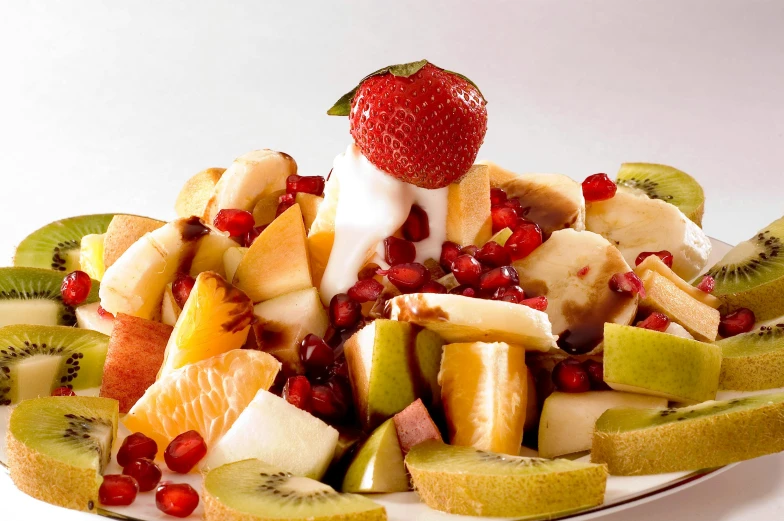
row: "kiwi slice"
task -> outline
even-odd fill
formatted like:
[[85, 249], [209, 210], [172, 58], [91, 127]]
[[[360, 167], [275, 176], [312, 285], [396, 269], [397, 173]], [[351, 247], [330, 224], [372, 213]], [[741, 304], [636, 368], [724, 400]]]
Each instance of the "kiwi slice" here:
[[433, 440], [414, 446], [405, 458], [406, 465], [411, 475], [414, 487], [422, 500], [431, 508], [459, 515], [512, 517], [523, 516], [554, 516], [599, 505], [604, 501], [607, 473], [605, 466], [560, 459], [552, 460], [512, 456], [481, 451], [468, 447], [452, 446]]
[[594, 433], [591, 458], [593, 462], [607, 464], [612, 475], [641, 475], [696, 470], [721, 466], [784, 450], [784, 393], [758, 395], [725, 401], [710, 401], [688, 407], [673, 409], [648, 409], [616, 408], [608, 410], [597, 420]]
[[33, 497], [63, 507], [86, 511], [94, 511], [98, 505], [98, 490], [102, 481], [101, 474], [110, 461], [112, 443], [116, 436], [119, 412], [117, 400], [94, 397], [43, 397], [24, 401], [14, 408], [10, 418], [7, 437], [8, 466], [12, 480], [21, 491]]
[[28, 235], [18, 246], [14, 258], [14, 266], [31, 267], [50, 269], [66, 273], [80, 269], [79, 253], [81, 240], [85, 235], [105, 233], [114, 215], [110, 214], [98, 214], [72, 217], [50, 223]]
[[784, 300], [781, 296], [784, 292], [784, 216], [758, 232], [751, 238], [738, 244], [707, 272], [716, 282], [713, 294], [722, 300], [726, 311], [730, 311], [743, 307], [751, 309], [758, 320], [768, 320], [784, 315]]
[[327, 485], [309, 478], [299, 477], [275, 470], [256, 458], [224, 465], [208, 472], [204, 478], [204, 521], [270, 520], [367, 521], [379, 521], [387, 519], [384, 507], [362, 496], [339, 493]]
[[773, 325], [763, 325], [749, 332], [721, 340], [714, 344], [722, 349], [722, 359], [720, 381], [720, 389], [724, 390], [747, 391], [754, 391], [784, 387], [784, 322]]
[[66, 387], [77, 390], [100, 387], [109, 340], [108, 336], [94, 331], [62, 326], [13, 325], [0, 328], [0, 405], [11, 405], [27, 399], [50, 395], [52, 390], [59, 387]]
[[[14, 267], [12, 268], [0, 268], [0, 327], [13, 324], [56, 325], [72, 326], [76, 324], [75, 310], [63, 303], [60, 290], [65, 275], [59, 272], [38, 268]], [[93, 280], [91, 291], [85, 304], [98, 302], [99, 282]]]
[[617, 175], [616, 182], [621, 189], [635, 193], [642, 193], [653, 199], [659, 199], [674, 205], [692, 221], [701, 227], [704, 210], [705, 195], [701, 185], [692, 177], [684, 172], [669, 166], [650, 163], [623, 163]]

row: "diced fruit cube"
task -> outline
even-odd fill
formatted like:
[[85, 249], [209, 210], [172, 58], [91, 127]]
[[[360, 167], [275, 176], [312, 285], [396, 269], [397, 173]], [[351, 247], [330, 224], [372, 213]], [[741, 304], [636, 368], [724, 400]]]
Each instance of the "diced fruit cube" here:
[[447, 240], [462, 245], [482, 245], [492, 236], [492, 224], [490, 208], [490, 201], [487, 195], [490, 189], [489, 175], [487, 167], [483, 165], [474, 165], [460, 180], [448, 186], [447, 235]]
[[393, 417], [394, 423], [401, 449], [404, 455], [408, 453], [413, 447], [428, 440], [443, 441], [439, 430], [421, 399], [418, 399]]

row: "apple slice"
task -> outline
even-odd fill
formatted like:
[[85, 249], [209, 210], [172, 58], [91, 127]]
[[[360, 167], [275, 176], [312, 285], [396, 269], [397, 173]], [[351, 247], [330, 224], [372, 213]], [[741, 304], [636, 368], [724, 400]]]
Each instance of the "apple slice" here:
[[93, 330], [108, 335], [112, 335], [114, 320], [111, 316], [99, 314], [98, 309], [101, 303], [95, 302], [95, 303], [83, 305], [76, 308], [75, 313], [78, 328]]
[[394, 424], [401, 450], [404, 456], [416, 445], [425, 441], [430, 440], [443, 441], [439, 430], [421, 399], [418, 399], [393, 417]]
[[103, 260], [105, 269], [109, 268], [135, 243], [146, 234], [154, 231], [164, 226], [165, 222], [149, 218], [131, 215], [117, 214], [111, 221], [104, 236], [104, 247]]
[[208, 202], [212, 195], [218, 182], [225, 171], [225, 168], [208, 168], [196, 174], [187, 181], [182, 188], [175, 202], [175, 210], [179, 218], [186, 218], [192, 216], [197, 216], [202, 217]]
[[409, 490], [409, 480], [405, 469], [403, 457], [393, 419], [389, 419], [376, 429], [364, 444], [360, 447], [347, 470], [340, 490], [347, 493], [385, 493], [404, 492]]
[[481, 246], [488, 241], [492, 234], [492, 223], [489, 198], [490, 186], [488, 168], [483, 165], [474, 165], [462, 178], [448, 187], [447, 234], [447, 240], [462, 245], [474, 245]]
[[298, 204], [294, 204], [271, 223], [252, 244], [238, 265], [232, 283], [243, 291], [255, 302], [267, 300], [291, 292], [312, 287], [306, 235], [302, 215]]
[[223, 255], [223, 265], [227, 280], [233, 280], [235, 274], [240, 262], [248, 250], [248, 248], [235, 246], [227, 249]]
[[316, 195], [305, 193], [296, 193], [295, 202], [300, 205], [306, 230], [310, 230], [317, 216], [319, 207], [324, 198]]
[[634, 270], [637, 275], [641, 277], [648, 271], [652, 271], [666, 278], [680, 289], [693, 298], [708, 306], [717, 309], [721, 306], [721, 300], [709, 293], [707, 293], [693, 286], [679, 276], [670, 268], [656, 255], [650, 255], [637, 265]]

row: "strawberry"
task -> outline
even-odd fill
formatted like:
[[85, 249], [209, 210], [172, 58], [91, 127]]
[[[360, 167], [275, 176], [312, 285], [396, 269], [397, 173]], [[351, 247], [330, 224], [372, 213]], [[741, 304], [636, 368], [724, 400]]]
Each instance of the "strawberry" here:
[[329, 110], [327, 114], [349, 116], [351, 134], [364, 156], [377, 167], [399, 180], [425, 188], [432, 189], [445, 187], [464, 175], [472, 165], [485, 136], [487, 125], [486, 101], [473, 83], [463, 76], [440, 68], [422, 59], [418, 62], [386, 67], [364, 78], [357, 88], [345, 95]]

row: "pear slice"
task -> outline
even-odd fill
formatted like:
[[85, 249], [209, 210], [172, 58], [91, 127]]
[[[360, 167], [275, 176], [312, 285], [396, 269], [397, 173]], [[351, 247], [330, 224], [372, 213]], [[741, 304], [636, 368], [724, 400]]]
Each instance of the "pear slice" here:
[[604, 351], [604, 380], [612, 389], [655, 396], [661, 396], [673, 401], [691, 403], [714, 399], [717, 393], [721, 363], [721, 350], [716, 346], [665, 333], [635, 327], [607, 324], [605, 328]]
[[186, 218], [192, 216], [197, 216], [202, 217], [216, 186], [226, 169], [222, 168], [209, 168], [199, 172], [189, 179], [183, 186], [175, 202], [175, 210], [179, 218]]
[[341, 490], [346, 493], [383, 493], [404, 492], [409, 490], [409, 480], [405, 469], [404, 462], [393, 419], [389, 419], [379, 426], [357, 452], [348, 469], [344, 478]]
[[635, 267], [634, 271], [640, 277], [648, 271], [653, 271], [666, 278], [680, 289], [693, 298], [708, 306], [717, 309], [721, 306], [721, 300], [709, 293], [703, 291], [690, 284], [679, 276], [656, 255], [650, 255]]
[[490, 190], [490, 184], [487, 167], [483, 165], [474, 165], [462, 178], [448, 186], [448, 202], [446, 239], [461, 245], [483, 245], [492, 236], [492, 224], [489, 194]]
[[120, 214], [114, 216], [107, 229], [104, 235], [103, 260], [105, 270], [112, 266], [120, 257], [127, 250], [143, 236], [164, 226], [165, 222], [149, 218], [131, 215], [124, 215]]
[[460, 295], [424, 293], [426, 294], [408, 294], [395, 297], [388, 302], [391, 319], [409, 322], [429, 329], [437, 333], [448, 343], [469, 342], [504, 342], [523, 345], [527, 350], [546, 351], [556, 346], [556, 337], [552, 333], [552, 327], [547, 314], [523, 305], [500, 301], [476, 299]]

